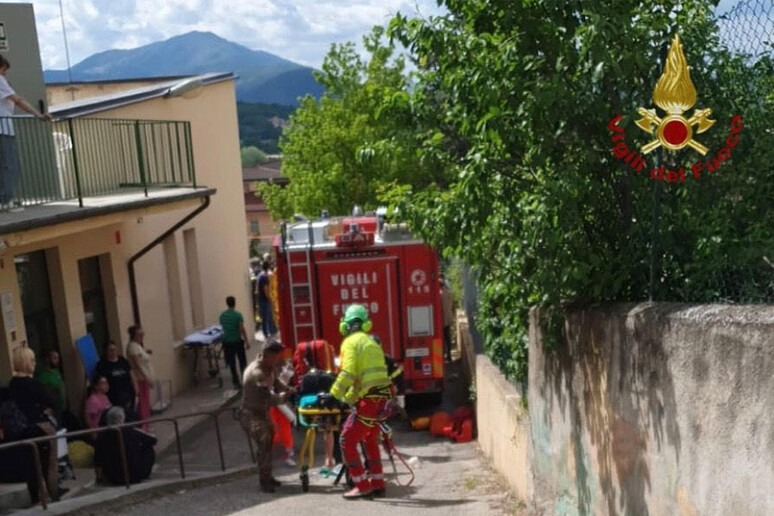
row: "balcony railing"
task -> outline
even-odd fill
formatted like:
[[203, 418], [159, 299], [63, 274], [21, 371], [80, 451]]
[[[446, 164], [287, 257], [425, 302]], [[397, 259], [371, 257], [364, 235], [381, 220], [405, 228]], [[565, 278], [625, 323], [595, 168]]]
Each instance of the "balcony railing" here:
[[111, 119], [73, 118], [49, 122], [27, 117], [0, 117], [0, 209], [38, 205], [52, 202], [77, 199], [82, 208], [84, 198], [142, 190], [147, 197], [149, 188], [170, 187], [196, 187], [190, 122]]

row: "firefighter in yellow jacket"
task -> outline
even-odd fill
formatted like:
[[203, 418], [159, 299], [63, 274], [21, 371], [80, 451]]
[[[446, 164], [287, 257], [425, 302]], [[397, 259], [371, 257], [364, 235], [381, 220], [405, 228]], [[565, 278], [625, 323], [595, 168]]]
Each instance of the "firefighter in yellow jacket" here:
[[[341, 347], [341, 370], [330, 392], [338, 400], [354, 405], [355, 409], [347, 419], [342, 429], [340, 441], [344, 462], [355, 485], [354, 489], [344, 494], [345, 499], [384, 497], [386, 493], [378, 439], [380, 430], [379, 426], [387, 403], [391, 397], [391, 381], [388, 374], [383, 349], [368, 334], [372, 326], [367, 310], [363, 305], [351, 305], [347, 309], [340, 325], [340, 331], [345, 337]], [[363, 466], [358, 448], [360, 442], [364, 442], [368, 473]]]

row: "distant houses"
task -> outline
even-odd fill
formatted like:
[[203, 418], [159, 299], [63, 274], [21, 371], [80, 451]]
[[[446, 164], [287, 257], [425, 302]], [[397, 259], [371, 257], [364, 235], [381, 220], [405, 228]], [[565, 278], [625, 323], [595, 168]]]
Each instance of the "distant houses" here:
[[247, 224], [248, 238], [252, 255], [260, 255], [269, 250], [279, 230], [279, 223], [274, 221], [267, 207], [256, 191], [260, 183], [271, 182], [277, 184], [284, 185], [288, 184], [288, 179], [281, 174], [281, 157], [272, 157], [268, 162], [254, 167], [246, 167], [242, 169], [245, 208]]

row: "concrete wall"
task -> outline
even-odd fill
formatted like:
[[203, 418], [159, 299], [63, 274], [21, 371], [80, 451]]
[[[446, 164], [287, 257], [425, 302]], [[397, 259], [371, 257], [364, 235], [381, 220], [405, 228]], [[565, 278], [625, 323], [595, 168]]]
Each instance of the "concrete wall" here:
[[567, 342], [554, 351], [546, 351], [534, 310], [531, 317], [529, 397], [531, 428], [531, 464], [534, 486], [533, 506], [545, 514], [696, 515], [729, 515], [762, 516], [774, 513], [774, 308], [758, 306], [645, 304], [604, 306], [568, 312], [565, 327]]
[[475, 345], [472, 337], [468, 318], [463, 310], [459, 309], [456, 312], [456, 347], [459, 353], [464, 378], [468, 385], [473, 385], [475, 381], [477, 356], [475, 350]]
[[[46, 93], [43, 79], [42, 68], [33, 7], [30, 3], [23, 4], [15, 3], [0, 3], [0, 23], [4, 24], [8, 49], [0, 52], [12, 65], [6, 77], [14, 90], [37, 109], [41, 108], [39, 103], [46, 101]], [[25, 114], [20, 110], [16, 108], [16, 114]]]
[[478, 442], [483, 452], [490, 460], [494, 468], [504, 476], [511, 488], [522, 501], [531, 499], [531, 482], [528, 458], [530, 424], [528, 415], [521, 396], [514, 385], [508, 382], [489, 358], [479, 354], [476, 358], [476, 410], [478, 434]]

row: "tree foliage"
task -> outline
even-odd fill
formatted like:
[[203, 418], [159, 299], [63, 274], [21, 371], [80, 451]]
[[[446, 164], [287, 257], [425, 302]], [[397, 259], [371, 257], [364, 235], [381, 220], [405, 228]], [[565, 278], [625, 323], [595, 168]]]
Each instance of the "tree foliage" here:
[[[755, 62], [727, 52], [718, 37], [711, 0], [600, 0], [593, 2], [545, 0], [444, 0], [449, 14], [428, 19], [411, 19], [398, 15], [392, 20], [388, 34], [409, 48], [418, 68], [408, 100], [386, 104], [413, 120], [418, 159], [441, 164], [452, 181], [424, 188], [406, 186], [390, 190], [388, 197], [428, 240], [479, 268], [481, 297], [478, 323], [491, 356], [514, 378], [525, 380], [527, 363], [527, 314], [534, 305], [559, 307], [571, 302], [663, 300], [697, 302], [740, 302], [772, 300], [774, 271], [763, 258], [774, 258], [774, 212], [768, 208], [774, 195], [774, 134], [771, 129], [774, 66], [768, 57]], [[700, 137], [712, 154], [723, 147], [732, 115], [743, 115], [745, 127], [732, 158], [716, 172], [673, 185], [650, 180], [647, 169], [639, 175], [612, 155], [608, 120], [621, 113], [629, 144], [636, 148], [652, 139], [634, 125], [638, 107], [653, 107], [651, 96], [673, 33], [680, 33], [698, 95], [697, 107], [712, 107], [717, 126]], [[688, 149], [677, 154], [655, 152], [647, 158], [673, 168], [692, 163], [701, 156]]]
[[333, 45], [316, 78], [327, 90], [319, 100], [309, 96], [302, 100], [280, 142], [283, 158], [282, 173], [290, 180], [286, 188], [271, 184], [261, 185], [260, 192], [275, 218], [286, 218], [297, 212], [313, 216], [325, 208], [332, 214], [347, 214], [356, 204], [366, 208], [376, 208], [379, 192], [391, 185], [410, 185], [420, 188], [440, 179], [437, 168], [418, 160], [411, 113], [394, 106], [408, 106], [409, 100], [407, 77], [404, 71], [404, 57], [394, 55], [394, 47], [383, 40], [384, 28], [378, 27], [363, 40], [368, 59], [363, 61], [352, 44]]
[[254, 146], [249, 146], [240, 148], [241, 163], [243, 167], [253, 167], [267, 162], [268, 158], [264, 152]]

